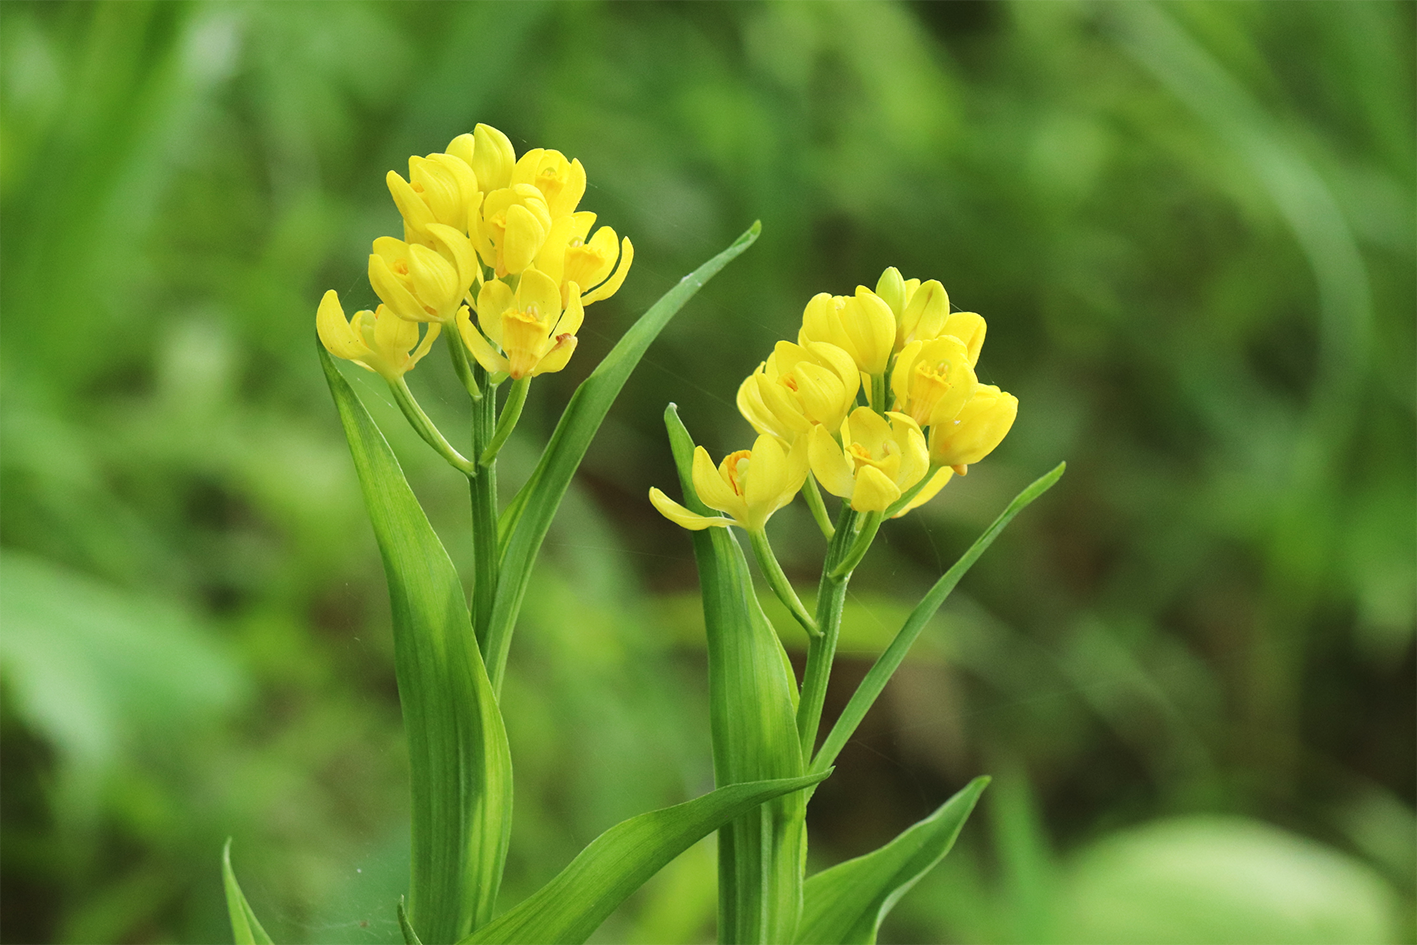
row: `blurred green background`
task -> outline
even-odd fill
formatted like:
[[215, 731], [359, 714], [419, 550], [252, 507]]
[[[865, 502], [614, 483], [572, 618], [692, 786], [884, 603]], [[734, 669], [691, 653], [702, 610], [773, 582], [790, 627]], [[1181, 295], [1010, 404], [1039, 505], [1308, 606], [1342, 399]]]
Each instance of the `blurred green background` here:
[[[513, 654], [505, 702], [518, 784], [506, 903], [538, 886], [607, 825], [711, 786], [701, 625], [689, 539], [652, 512], [645, 490], [675, 481], [659, 417], [668, 400], [715, 455], [750, 442], [732, 394], [815, 292], [848, 293], [889, 266], [946, 284], [956, 308], [982, 312], [991, 324], [980, 376], [1020, 396], [1020, 420], [1001, 449], [923, 510], [889, 526], [854, 583], [831, 714], [924, 589], [1021, 486], [1065, 458], [1068, 476], [1016, 522], [955, 593], [815, 799], [811, 857], [821, 865], [874, 848], [985, 771], [996, 779], [954, 853], [901, 903], [882, 933], [887, 942], [1410, 942], [1415, 934], [1414, 369], [1414, 5], [1410, 3], [698, 3], [5, 3], [0, 10], [0, 396], [3, 940], [17, 942], [228, 942], [217, 857], [228, 833], [246, 891], [278, 942], [395, 942], [393, 902], [406, 883], [406, 775], [382, 571], [312, 344], [316, 300], [333, 286], [351, 309], [374, 302], [363, 271], [370, 240], [399, 230], [383, 174], [487, 121], [524, 148], [556, 147], [588, 168], [586, 207], [636, 242], [636, 264], [622, 292], [593, 309], [569, 369], [538, 381], [504, 468], [505, 485], [524, 475], [571, 390], [641, 310], [759, 217], [763, 238], [689, 305], [650, 351], [599, 435], [543, 553]], [[712, 934], [712, 852], [702, 845], [677, 861], [601, 930], [601, 941], [706, 941]], [[468, 513], [458, 479], [406, 429], [380, 388], [356, 378], [455, 558], [465, 562]], [[790, 575], [812, 581], [823, 546], [799, 502], [776, 518], [773, 537]], [[411, 381], [444, 429], [461, 430], [464, 409], [445, 359], [431, 357]]]

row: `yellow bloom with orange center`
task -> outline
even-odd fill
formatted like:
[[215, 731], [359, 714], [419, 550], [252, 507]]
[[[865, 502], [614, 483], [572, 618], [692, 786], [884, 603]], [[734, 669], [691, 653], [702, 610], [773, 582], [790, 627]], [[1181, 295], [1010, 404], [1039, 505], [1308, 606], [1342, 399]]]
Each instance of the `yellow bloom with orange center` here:
[[568, 301], [564, 292], [569, 282], [581, 287], [583, 306], [610, 297], [621, 287], [633, 260], [633, 247], [628, 237], [618, 242], [615, 230], [605, 225], [589, 235], [597, 216], [592, 212], [580, 211], [556, 219], [534, 263], [535, 267], [560, 283], [563, 289], [563, 301]]
[[428, 326], [420, 344], [420, 329], [418, 323], [398, 317], [382, 304], [375, 311], [361, 310], [347, 321], [335, 290], [329, 290], [324, 295], [317, 311], [317, 333], [324, 347], [334, 356], [351, 361], [394, 382], [415, 365], [428, 351], [442, 328], [435, 323]]
[[515, 292], [505, 283], [493, 280], [484, 284], [477, 298], [477, 326], [473, 326], [466, 307], [458, 313], [457, 322], [462, 338], [477, 361], [490, 373], [504, 373], [515, 379], [559, 371], [564, 368], [577, 344], [576, 333], [583, 321], [583, 310], [578, 291], [573, 287], [570, 301], [563, 310], [560, 287], [545, 274], [528, 268], [522, 274]]
[[770, 356], [741, 384], [737, 394], [737, 406], [744, 417], [759, 434], [770, 434], [790, 443], [817, 425], [825, 425], [830, 431], [839, 428], [855, 401], [860, 384], [860, 374], [852, 357], [842, 349], [826, 342], [809, 342], [802, 346], [780, 340]]
[[804, 310], [802, 327], [799, 332], [799, 345], [814, 341], [830, 343], [846, 351], [853, 359], [860, 371], [869, 375], [883, 375], [895, 345], [896, 325], [890, 307], [870, 289], [858, 286], [854, 297], [832, 296], [822, 292], [811, 299]]
[[538, 148], [526, 152], [516, 163], [511, 175], [511, 185], [526, 184], [535, 186], [542, 194], [553, 221], [574, 212], [586, 189], [586, 172], [578, 159], [568, 161], [562, 153], [555, 150]]
[[397, 316], [413, 321], [451, 323], [465, 296], [480, 274], [469, 239], [452, 226], [438, 223], [427, 223], [424, 230], [437, 249], [414, 242], [407, 242], [388, 237], [380, 237], [374, 241], [368, 272], [372, 288]]
[[484, 264], [494, 269], [497, 277], [520, 274], [531, 266], [547, 239], [553, 220], [542, 191], [532, 184], [513, 183], [509, 186], [486, 194], [475, 214], [476, 220], [472, 237], [476, 249]]
[[973, 394], [977, 383], [964, 342], [951, 335], [943, 335], [930, 341], [911, 341], [897, 357], [891, 379], [891, 387], [895, 397], [895, 410], [909, 415], [922, 427], [937, 425], [954, 418]]
[[932, 428], [930, 440], [930, 459], [936, 465], [953, 467], [958, 474], [965, 475], [968, 465], [978, 462], [995, 449], [1010, 430], [1016, 418], [1018, 405], [1017, 398], [994, 385], [979, 385], [972, 396], [954, 419]]
[[[809, 460], [812, 473], [828, 492], [850, 501], [852, 508], [859, 512], [883, 512], [926, 475], [930, 466], [927, 444], [919, 425], [907, 415], [893, 412], [883, 417], [866, 407], [857, 407], [840, 427], [840, 443], [827, 427], [814, 427], [809, 436]], [[930, 493], [914, 504], [925, 501], [945, 483], [942, 478], [937, 484], [933, 479], [922, 492]]]
[[808, 470], [806, 442], [800, 439], [791, 449], [785, 449], [778, 438], [765, 434], [758, 437], [751, 450], [742, 450], [729, 454], [716, 469], [704, 447], [695, 447], [690, 480], [700, 501], [708, 507], [724, 513], [727, 517], [704, 516], [693, 512], [671, 499], [657, 487], [650, 490], [651, 503], [667, 518], [686, 529], [695, 530], [733, 524], [752, 532], [761, 531], [771, 515], [791, 502], [804, 483]]

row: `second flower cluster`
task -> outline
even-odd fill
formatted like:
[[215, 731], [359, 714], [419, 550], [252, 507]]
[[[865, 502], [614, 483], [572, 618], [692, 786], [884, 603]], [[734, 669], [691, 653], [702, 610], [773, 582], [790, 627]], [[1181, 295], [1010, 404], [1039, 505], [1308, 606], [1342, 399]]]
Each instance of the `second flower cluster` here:
[[860, 285], [853, 296], [816, 295], [806, 304], [796, 343], [783, 340], [738, 389], [737, 407], [759, 435], [752, 449], [730, 453], [716, 468], [705, 449], [696, 448], [691, 478], [700, 502], [724, 516], [699, 516], [654, 488], [649, 495], [656, 508], [673, 522], [692, 530], [732, 524], [757, 533], [774, 512], [788, 504], [811, 476], [828, 492], [849, 502], [853, 511], [898, 517], [930, 500], [956, 474], [984, 458], [1003, 440], [1017, 416], [1017, 399], [997, 387], [979, 383], [975, 371], [986, 333], [985, 319], [973, 312], [951, 312], [948, 296], [939, 281], [905, 280], [894, 266], [883, 273], [874, 291]]

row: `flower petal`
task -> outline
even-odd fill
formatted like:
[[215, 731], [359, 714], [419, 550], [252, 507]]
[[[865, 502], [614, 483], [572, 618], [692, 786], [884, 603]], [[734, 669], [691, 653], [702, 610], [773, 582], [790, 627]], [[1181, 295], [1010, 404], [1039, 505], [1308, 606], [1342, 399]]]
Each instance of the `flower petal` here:
[[650, 501], [655, 508], [670, 521], [686, 529], [697, 531], [713, 526], [727, 526], [734, 523], [729, 519], [718, 517], [706, 517], [693, 512], [671, 499], [657, 487], [652, 487], [649, 492]]
[[824, 489], [840, 498], [849, 498], [852, 494], [855, 480], [853, 465], [825, 427], [815, 425], [809, 433], [808, 453], [811, 472]]

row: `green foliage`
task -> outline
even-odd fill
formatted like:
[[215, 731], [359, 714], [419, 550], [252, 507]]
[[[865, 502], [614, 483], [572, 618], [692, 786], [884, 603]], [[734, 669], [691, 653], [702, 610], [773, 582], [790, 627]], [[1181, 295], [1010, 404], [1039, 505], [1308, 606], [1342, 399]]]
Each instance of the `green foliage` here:
[[512, 764], [503, 719], [479, 651], [457, 572], [408, 485], [386, 441], [322, 346], [316, 346], [345, 431], [384, 563], [392, 607], [396, 670], [408, 741], [412, 784], [412, 882], [409, 899], [410, 924], [431, 941], [453, 941], [490, 920], [496, 902], [511, 828]]
[[878, 850], [840, 864], [810, 877], [805, 885], [803, 914], [796, 941], [807, 943], [875, 943], [882, 920], [903, 895], [944, 858], [952, 846], [989, 779], [980, 776], [930, 815]]
[[466, 943], [578, 943], [586, 941], [612, 911], [669, 862], [713, 830], [776, 797], [801, 791], [828, 776], [829, 772], [813, 776], [727, 785], [696, 799], [668, 808], [644, 813], [612, 827], [595, 840], [546, 886], [466, 939]]
[[666, 324], [705, 283], [758, 239], [761, 224], [756, 223], [723, 251], [690, 273], [649, 308], [578, 388], [567, 405], [538, 464], [504, 514], [505, 547], [501, 554], [503, 570], [492, 612], [487, 648], [494, 686], [500, 683], [515, 621], [530, 580], [532, 567], [553, 517], [591, 441], [635, 366]]
[[272, 945], [272, 941], [253, 912], [236, 879], [230, 857], [231, 841], [229, 837], [223, 847], [221, 864], [223, 882], [230, 919], [236, 945]]
[[[693, 533], [707, 635], [710, 725], [716, 783], [722, 787], [745, 782], [801, 776], [805, 766], [798, 744], [796, 723], [797, 691], [790, 661], [754, 594], [745, 556], [735, 537], [725, 528], [709, 528]], [[720, 896], [719, 933], [721, 942], [789, 941], [795, 933], [801, 908], [806, 792], [792, 794], [747, 812], [720, 831], [718, 846]], [[663, 415], [688, 509], [702, 515], [711, 513], [697, 498], [690, 478], [694, 444], [672, 403]]]

